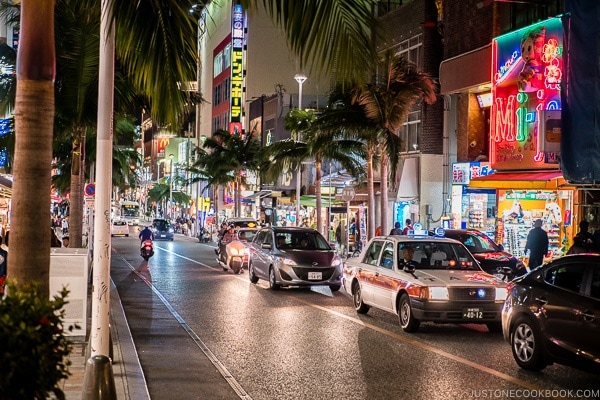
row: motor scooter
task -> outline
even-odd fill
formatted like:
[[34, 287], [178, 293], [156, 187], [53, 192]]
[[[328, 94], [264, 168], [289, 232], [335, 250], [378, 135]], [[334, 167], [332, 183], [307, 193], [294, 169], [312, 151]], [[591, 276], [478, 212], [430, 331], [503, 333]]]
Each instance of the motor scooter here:
[[144, 240], [141, 244], [140, 250], [140, 254], [145, 261], [149, 261], [147, 260], [154, 254], [153, 249], [153, 244], [152, 240], [147, 239], [149, 240]]
[[226, 244], [221, 242], [219, 246], [219, 251], [217, 251], [217, 260], [225, 272], [229, 269], [235, 274], [241, 273], [243, 271], [243, 267], [248, 265], [249, 254], [246, 245], [241, 240], [234, 240]]

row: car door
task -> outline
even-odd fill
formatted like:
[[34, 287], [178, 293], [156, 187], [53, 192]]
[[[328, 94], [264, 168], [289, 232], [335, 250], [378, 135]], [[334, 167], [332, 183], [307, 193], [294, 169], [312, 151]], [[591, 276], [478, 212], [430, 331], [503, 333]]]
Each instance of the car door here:
[[580, 332], [579, 343], [583, 354], [590, 354], [591, 358], [600, 359], [600, 267], [600, 263], [593, 263], [590, 267], [589, 276], [589, 282], [586, 286], [585, 296], [582, 296], [580, 307], [580, 325], [576, 331]]
[[373, 300], [377, 307], [392, 312], [393, 310], [393, 304], [396, 296], [397, 278], [394, 268], [394, 263], [396, 259], [394, 251], [394, 244], [390, 241], [385, 241], [381, 249], [381, 253], [373, 279]]
[[266, 279], [268, 272], [267, 268], [269, 261], [269, 255], [265, 252], [270, 252], [270, 250], [264, 249], [263, 246], [264, 243], [272, 243], [272, 233], [267, 229], [262, 229], [258, 234], [254, 241], [252, 242], [251, 253], [251, 259], [255, 274], [261, 278]]
[[361, 286], [361, 294], [364, 302], [369, 304], [376, 305], [375, 300], [376, 284], [376, 277], [381, 250], [384, 242], [380, 240], [372, 240], [359, 265], [357, 272], [357, 278]]
[[560, 350], [554, 347], [554, 352], [560, 352], [559, 357], [567, 355], [566, 353], [575, 352], [579, 348], [580, 332], [576, 332], [582, 325], [581, 306], [584, 291], [582, 286], [588, 266], [584, 263], [575, 261], [564, 261], [556, 264], [545, 272], [544, 279], [548, 285], [541, 291], [534, 291], [533, 295], [536, 302], [540, 304], [544, 311], [546, 325], [545, 330], [547, 340], [554, 343], [560, 343]]

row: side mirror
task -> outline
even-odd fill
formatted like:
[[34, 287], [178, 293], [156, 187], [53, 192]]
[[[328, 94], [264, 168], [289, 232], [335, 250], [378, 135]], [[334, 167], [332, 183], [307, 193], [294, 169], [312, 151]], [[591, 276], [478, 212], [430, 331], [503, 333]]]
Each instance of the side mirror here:
[[413, 273], [415, 270], [415, 266], [412, 262], [408, 262], [410, 263], [405, 264], [403, 270], [405, 272], [409, 273]]

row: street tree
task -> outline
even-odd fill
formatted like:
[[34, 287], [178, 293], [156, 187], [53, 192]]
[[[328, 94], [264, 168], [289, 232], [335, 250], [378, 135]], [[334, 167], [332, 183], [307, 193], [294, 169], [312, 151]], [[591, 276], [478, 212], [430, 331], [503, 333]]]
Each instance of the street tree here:
[[222, 130], [214, 132], [212, 137], [206, 139], [201, 150], [197, 152], [196, 162], [192, 166], [192, 171], [203, 171], [203, 175], [209, 185], [225, 185], [229, 183], [234, 183], [234, 216], [239, 217], [241, 213], [241, 189], [245, 182], [247, 171], [258, 171], [262, 154], [261, 145], [252, 133], [232, 133]]
[[[37, 222], [50, 219], [50, 196], [39, 196], [37, 189], [50, 186], [50, 174], [54, 109], [55, 48], [54, 43], [54, 0], [21, 0], [20, 39], [17, 61], [17, 90], [15, 112], [16, 141], [15, 146], [15, 179], [12, 214], [15, 225], [8, 268], [10, 274], [19, 284], [34, 280], [42, 282], [42, 293], [48, 292], [50, 230], [37, 229]], [[193, 2], [172, 0], [157, 2], [144, 0], [136, 2], [111, 2], [112, 12], [109, 17], [116, 23], [116, 53], [123, 69], [131, 78], [135, 88], [151, 99], [150, 112], [156, 122], [176, 126], [196, 103], [177, 84], [195, 79], [197, 62], [196, 41], [197, 20], [187, 13]], [[353, 0], [288, 2], [284, 0], [248, 0], [243, 3], [254, 8], [263, 3], [273, 18], [283, 29], [294, 53], [298, 54], [303, 65], [313, 59], [325, 74], [336, 70], [340, 74], [365, 65], [371, 51], [371, 29], [374, 25], [370, 0]], [[98, 0], [79, 0], [91, 6], [98, 6]], [[40, 251], [30, 252], [32, 246], [37, 246]]]
[[388, 232], [388, 178], [393, 182], [399, 158], [400, 144], [399, 134], [406, 122], [408, 115], [415, 105], [422, 101], [428, 104], [432, 104], [437, 100], [435, 83], [429, 74], [418, 69], [416, 65], [408, 61], [403, 57], [395, 54], [392, 50], [387, 50], [377, 60], [375, 82], [356, 87], [353, 91], [353, 102], [362, 106], [367, 118], [365, 122], [373, 128], [376, 133], [377, 149], [381, 158], [380, 168], [381, 180], [381, 220], [382, 232]]
[[[281, 170], [287, 169], [294, 170], [304, 161], [314, 161], [316, 172], [315, 181], [316, 209], [321, 210], [322, 204], [321, 185], [323, 161], [334, 161], [340, 163], [352, 176], [359, 176], [363, 170], [362, 165], [365, 155], [363, 143], [359, 140], [348, 135], [344, 135], [342, 131], [333, 131], [320, 128], [319, 120], [312, 115], [313, 111], [305, 112], [291, 112], [286, 118], [286, 127], [291, 130], [294, 126], [303, 128], [295, 128], [296, 135], [300, 135], [300, 140], [287, 139], [276, 142], [267, 147], [263, 160], [263, 165], [261, 169], [261, 176], [268, 182], [274, 180]], [[317, 230], [323, 233], [323, 224], [321, 213], [317, 211]]]

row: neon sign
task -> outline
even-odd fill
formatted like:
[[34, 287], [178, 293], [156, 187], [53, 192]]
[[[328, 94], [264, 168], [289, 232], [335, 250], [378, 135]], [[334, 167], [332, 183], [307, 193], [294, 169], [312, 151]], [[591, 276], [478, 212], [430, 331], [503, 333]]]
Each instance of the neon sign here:
[[561, 110], [561, 85], [563, 73], [563, 28], [560, 18], [553, 18], [496, 38], [492, 42], [492, 91], [493, 99], [491, 113], [491, 160], [494, 170], [556, 168], [556, 164], [547, 164], [540, 148], [540, 112], [547, 110]]
[[230, 118], [229, 130], [232, 134], [237, 133], [242, 134], [242, 128], [243, 101], [244, 55], [245, 31], [245, 23], [244, 12], [242, 6], [234, 3], [232, 11], [232, 29], [231, 33], [232, 37], [231, 64]]

